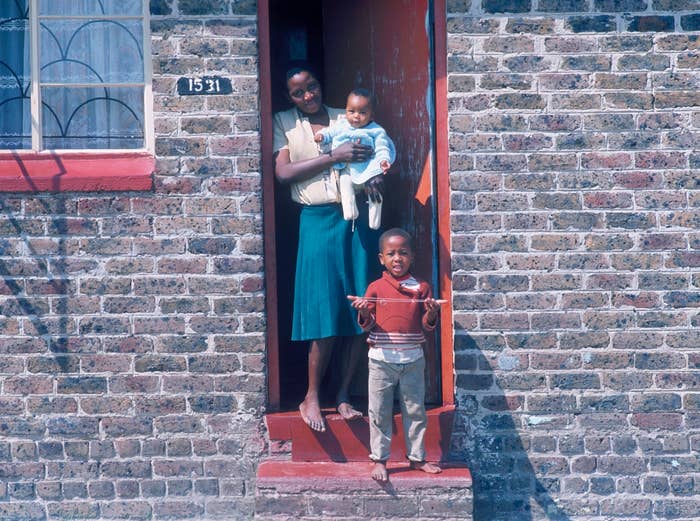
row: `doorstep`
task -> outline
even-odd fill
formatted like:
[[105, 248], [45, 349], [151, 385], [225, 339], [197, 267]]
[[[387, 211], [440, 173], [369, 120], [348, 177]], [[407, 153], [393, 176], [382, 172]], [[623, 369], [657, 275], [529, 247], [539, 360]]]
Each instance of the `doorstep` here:
[[[369, 453], [369, 425], [366, 417], [345, 422], [334, 410], [325, 410], [326, 432], [316, 432], [309, 428], [301, 418], [298, 411], [268, 414], [265, 418], [272, 442], [291, 441], [292, 453], [292, 462], [367, 462]], [[453, 404], [427, 409], [428, 423], [425, 439], [426, 457], [427, 461], [442, 461], [446, 459], [449, 449], [455, 409]], [[400, 414], [394, 415], [394, 432], [392, 443], [390, 461], [405, 461], [405, 449]]]
[[300, 462], [267, 460], [260, 464], [257, 472], [255, 502], [255, 521], [317, 520], [321, 521], [376, 520], [406, 521], [427, 520], [473, 521], [473, 495], [471, 474], [466, 466], [454, 463], [442, 463], [443, 473], [429, 474], [410, 468], [407, 462], [388, 463], [389, 483], [378, 483], [370, 477], [372, 462]]

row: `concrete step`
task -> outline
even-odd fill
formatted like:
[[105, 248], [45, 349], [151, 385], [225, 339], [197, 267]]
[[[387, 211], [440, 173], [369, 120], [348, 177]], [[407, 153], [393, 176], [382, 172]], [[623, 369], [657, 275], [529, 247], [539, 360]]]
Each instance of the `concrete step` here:
[[256, 483], [256, 521], [307, 520], [389, 519], [393, 521], [429, 519], [472, 520], [473, 503], [471, 475], [468, 468], [460, 464], [443, 463], [443, 472], [439, 474], [430, 474], [410, 469], [407, 463], [392, 463], [388, 465], [389, 481], [386, 485], [378, 483], [370, 478], [371, 463], [366, 461], [345, 463], [325, 462], [301, 462], [266, 460], [258, 467]]

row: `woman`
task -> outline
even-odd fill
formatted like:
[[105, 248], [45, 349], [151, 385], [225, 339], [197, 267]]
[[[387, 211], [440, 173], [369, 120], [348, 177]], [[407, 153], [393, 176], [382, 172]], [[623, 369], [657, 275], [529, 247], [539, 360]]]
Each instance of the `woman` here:
[[[345, 111], [328, 107], [323, 104], [321, 85], [318, 76], [307, 63], [289, 68], [285, 76], [287, 95], [294, 107], [274, 115], [274, 152], [275, 174], [279, 181], [290, 186], [292, 199], [301, 205], [299, 243], [295, 281], [292, 340], [309, 341], [307, 393], [299, 408], [302, 419], [315, 431], [325, 431], [325, 423], [320, 408], [319, 389], [334, 345], [339, 337], [353, 337], [336, 400], [339, 414], [348, 421], [363, 415], [349, 404], [348, 391], [354, 371], [365, 347], [354, 311], [346, 295], [363, 295], [368, 282], [377, 277], [379, 267], [375, 256], [379, 232], [368, 228], [366, 205], [360, 205], [365, 212], [355, 222], [343, 220], [337, 174], [332, 168], [334, 163], [365, 162], [372, 156], [373, 150], [365, 145], [348, 142], [334, 149], [321, 152], [313, 138], [316, 132], [335, 123]], [[381, 199], [384, 181], [379, 175], [365, 184], [366, 196], [373, 201]]]

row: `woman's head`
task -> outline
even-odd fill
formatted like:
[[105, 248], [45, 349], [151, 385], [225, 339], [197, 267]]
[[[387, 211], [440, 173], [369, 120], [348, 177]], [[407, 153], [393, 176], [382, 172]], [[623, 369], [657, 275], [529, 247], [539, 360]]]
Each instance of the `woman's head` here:
[[290, 101], [302, 112], [306, 114], [314, 114], [322, 109], [322, 90], [318, 75], [310, 64], [306, 63], [293, 63], [287, 70], [285, 76], [285, 84]]

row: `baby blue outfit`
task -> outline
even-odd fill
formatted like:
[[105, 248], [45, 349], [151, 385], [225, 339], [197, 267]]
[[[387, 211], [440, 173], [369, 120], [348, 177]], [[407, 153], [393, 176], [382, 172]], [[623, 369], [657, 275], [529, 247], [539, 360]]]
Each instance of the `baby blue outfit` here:
[[[393, 164], [396, 157], [396, 150], [393, 142], [382, 127], [374, 122], [360, 128], [353, 128], [346, 119], [338, 121], [335, 125], [323, 129], [319, 132], [323, 137], [322, 146], [331, 143], [331, 149], [334, 149], [346, 142], [359, 142], [374, 149], [374, 155], [366, 162], [338, 163], [333, 166], [340, 174], [339, 185], [344, 217], [347, 221], [357, 219], [358, 213], [355, 198], [355, 186], [360, 187], [371, 178], [384, 173], [379, 163], [385, 160]], [[370, 202], [369, 214], [370, 228], [379, 229], [381, 222], [381, 201], [377, 203]]]

